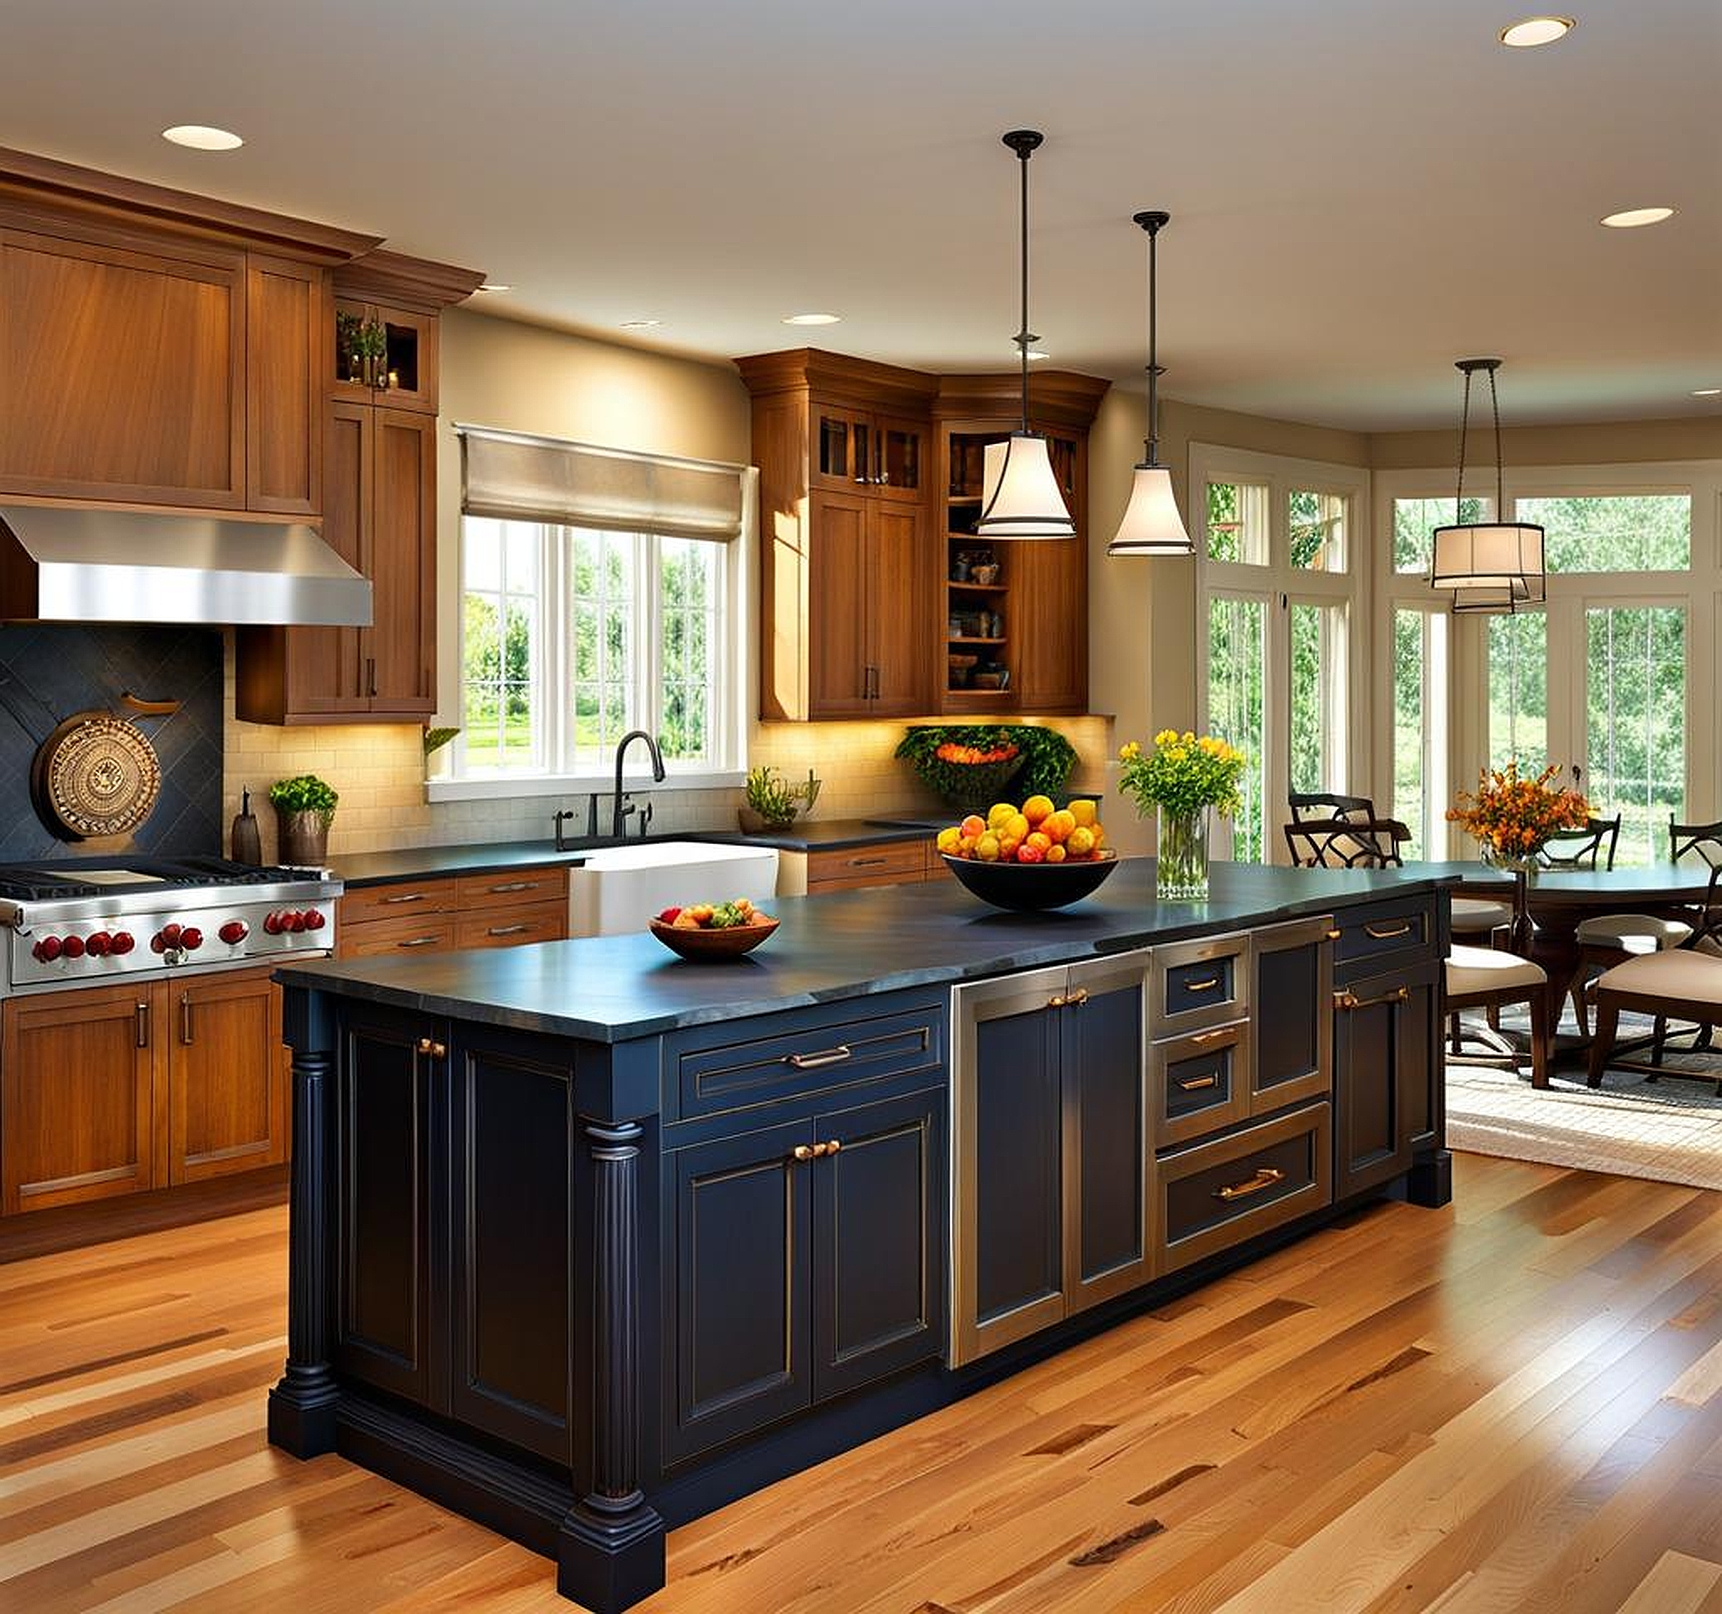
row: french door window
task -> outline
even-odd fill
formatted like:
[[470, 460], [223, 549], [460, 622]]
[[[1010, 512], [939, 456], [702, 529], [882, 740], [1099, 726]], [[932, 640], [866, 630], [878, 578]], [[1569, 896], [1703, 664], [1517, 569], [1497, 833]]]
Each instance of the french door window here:
[[1681, 607], [1652, 605], [1631, 607], [1593, 606], [1586, 608], [1587, 792], [1606, 816], [1622, 815], [1617, 862], [1642, 866], [1667, 855], [1669, 820], [1685, 820], [1686, 778], [1686, 613]]

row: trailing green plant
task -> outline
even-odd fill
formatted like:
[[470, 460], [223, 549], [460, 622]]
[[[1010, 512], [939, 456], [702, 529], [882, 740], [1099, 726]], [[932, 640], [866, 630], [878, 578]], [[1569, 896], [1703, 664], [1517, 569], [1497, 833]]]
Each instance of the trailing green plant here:
[[326, 825], [333, 820], [339, 796], [332, 787], [316, 775], [306, 774], [276, 781], [269, 788], [269, 799], [278, 812], [284, 814], [313, 813], [319, 816]]
[[427, 758], [450, 743], [461, 732], [459, 727], [440, 726], [434, 727], [426, 725], [423, 731], [423, 753]]
[[770, 764], [749, 769], [745, 784], [745, 804], [769, 826], [780, 827], [790, 823], [803, 811], [811, 811], [819, 793], [822, 783], [810, 769], [805, 783], [792, 784]]
[[894, 755], [910, 762], [924, 781], [942, 794], [961, 793], [961, 765], [942, 762], [935, 754], [941, 745], [952, 744], [986, 751], [1013, 745], [1024, 761], [1010, 781], [1014, 792], [1023, 797], [1038, 794], [1060, 797], [1078, 758], [1069, 740], [1054, 728], [1025, 724], [930, 724], [910, 727]]

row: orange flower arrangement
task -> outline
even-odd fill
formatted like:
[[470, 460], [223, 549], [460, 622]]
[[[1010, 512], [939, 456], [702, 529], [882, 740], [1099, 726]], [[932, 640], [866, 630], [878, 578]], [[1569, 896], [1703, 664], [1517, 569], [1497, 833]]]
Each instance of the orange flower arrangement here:
[[1521, 777], [1515, 760], [1502, 769], [1481, 771], [1476, 793], [1459, 792], [1455, 806], [1446, 813], [1447, 820], [1458, 823], [1498, 860], [1532, 860], [1555, 831], [1586, 828], [1591, 807], [1577, 788], [1553, 788], [1550, 782], [1560, 770], [1552, 764], [1533, 778]]

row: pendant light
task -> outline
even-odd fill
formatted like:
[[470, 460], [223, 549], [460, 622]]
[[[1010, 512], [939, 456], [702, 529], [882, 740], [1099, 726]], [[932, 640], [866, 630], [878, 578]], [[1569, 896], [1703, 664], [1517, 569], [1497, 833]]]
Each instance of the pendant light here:
[[[1456, 612], [1501, 613], [1544, 602], [1546, 595], [1545, 532], [1539, 524], [1499, 520], [1504, 503], [1504, 475], [1499, 410], [1494, 374], [1503, 362], [1497, 358], [1473, 358], [1455, 362], [1465, 377], [1459, 449], [1455, 524], [1433, 529], [1430, 581], [1435, 588], [1451, 591]], [[1488, 375], [1492, 407], [1497, 481], [1494, 521], [1466, 523], [1462, 519], [1469, 404], [1473, 375], [1480, 370]]]
[[1028, 164], [1031, 154], [1044, 142], [1042, 133], [1020, 129], [1005, 134], [1002, 142], [1016, 153], [1021, 167], [1021, 230], [1020, 253], [1021, 321], [1015, 341], [1019, 349], [1021, 376], [1021, 417], [1019, 429], [1002, 442], [987, 444], [983, 459], [983, 509], [975, 527], [976, 537], [996, 539], [1062, 539], [1074, 537], [1076, 530], [1051, 464], [1046, 439], [1030, 430], [1028, 403], [1029, 353], [1037, 337], [1030, 333], [1028, 311]]
[[1191, 556], [1195, 549], [1177, 507], [1169, 469], [1158, 463], [1157, 380], [1165, 371], [1157, 362], [1157, 234], [1170, 220], [1168, 212], [1155, 210], [1135, 213], [1132, 219], [1149, 237], [1148, 313], [1149, 357], [1147, 368], [1147, 431], [1144, 461], [1134, 467], [1130, 496], [1121, 523], [1108, 548], [1108, 556]]

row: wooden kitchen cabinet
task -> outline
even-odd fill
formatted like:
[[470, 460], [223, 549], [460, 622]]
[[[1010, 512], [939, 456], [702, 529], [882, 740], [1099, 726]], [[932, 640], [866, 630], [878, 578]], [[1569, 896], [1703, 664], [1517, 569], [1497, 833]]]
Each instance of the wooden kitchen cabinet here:
[[525, 868], [361, 887], [342, 895], [338, 912], [337, 957], [352, 958], [506, 946], [566, 938], [568, 923], [568, 877], [566, 866], [546, 865]]
[[314, 265], [251, 254], [246, 264], [246, 507], [251, 511], [310, 516], [321, 511], [325, 358], [322, 337], [326, 325], [329, 288], [326, 273]]
[[436, 414], [438, 409], [439, 331], [437, 316], [430, 311], [393, 307], [344, 295], [336, 300], [336, 311], [383, 326], [387, 350], [380, 368], [389, 383], [383, 388], [346, 376], [346, 362], [328, 326], [324, 327], [335, 359], [331, 395], [338, 400]]
[[216, 974], [185, 983], [161, 982], [172, 1028], [168, 1051], [168, 1179], [171, 1186], [279, 1163], [287, 1157], [289, 1072], [287, 1051], [281, 1039], [281, 993], [268, 968]]

